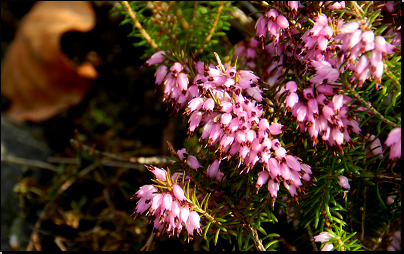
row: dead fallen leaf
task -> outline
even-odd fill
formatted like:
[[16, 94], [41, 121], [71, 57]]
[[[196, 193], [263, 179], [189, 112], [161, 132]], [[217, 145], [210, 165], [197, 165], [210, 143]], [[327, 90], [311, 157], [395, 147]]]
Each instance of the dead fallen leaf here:
[[75, 105], [79, 104], [90, 87], [93, 79], [97, 78], [98, 74], [93, 65], [86, 63], [80, 66], [74, 66], [71, 60], [61, 51], [61, 37], [65, 32], [70, 31], [88, 32], [94, 28], [96, 20], [95, 12], [90, 2], [50, 1], [52, 2], [37, 2], [23, 19], [14, 39], [11, 44], [2, 64], [1, 77], [1, 93], [10, 100], [10, 106], [5, 113], [16, 122], [23, 122], [28, 121], [39, 122], [47, 120]]

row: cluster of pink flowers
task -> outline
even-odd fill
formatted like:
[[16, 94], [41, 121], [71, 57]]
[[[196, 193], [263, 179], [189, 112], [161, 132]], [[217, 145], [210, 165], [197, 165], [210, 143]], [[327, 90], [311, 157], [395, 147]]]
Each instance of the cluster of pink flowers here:
[[145, 213], [145, 215], [149, 217], [149, 222], [154, 222], [153, 230], [157, 237], [165, 231], [167, 232], [168, 236], [179, 235], [184, 227], [188, 233], [188, 241], [193, 239], [194, 230], [200, 235], [201, 234], [200, 221], [200, 217], [198, 213], [192, 210], [193, 205], [189, 201], [184, 194], [183, 188], [176, 182], [178, 177], [176, 175], [170, 176], [166, 170], [153, 166], [146, 166], [146, 168], [154, 174], [158, 183], [163, 184], [165, 188], [160, 188], [160, 186], [149, 185], [145, 185], [141, 187], [132, 198], [139, 198], [135, 211], [136, 216]]
[[281, 124], [277, 123], [270, 124], [267, 119], [263, 117], [263, 106], [257, 102], [262, 102], [262, 92], [256, 84], [259, 78], [249, 71], [237, 70], [233, 67], [225, 66], [211, 67], [206, 68], [207, 77], [199, 73], [194, 80], [198, 80], [203, 91], [201, 95], [191, 100], [186, 109], [186, 114], [190, 116], [189, 135], [193, 133], [196, 128], [202, 126], [201, 142], [207, 141], [206, 147], [214, 148], [218, 144], [216, 152], [217, 158], [208, 168], [207, 173], [211, 178], [221, 179], [222, 175], [218, 169], [221, 160], [236, 156], [238, 163], [237, 167], [244, 165], [240, 174], [245, 171], [249, 172], [259, 161], [264, 169], [259, 175], [257, 183], [257, 189], [268, 181], [270, 175], [272, 179], [268, 183], [268, 188], [271, 194], [275, 198], [279, 189], [279, 184], [283, 178], [285, 186], [293, 197], [297, 195], [296, 188], [302, 187], [301, 178], [310, 181], [311, 170], [309, 166], [301, 163], [300, 158], [287, 154], [285, 149], [281, 145], [278, 139], [273, 138], [272, 136], [281, 134], [285, 129]]
[[[174, 110], [177, 113], [186, 106], [190, 99], [194, 97], [199, 95], [199, 90], [196, 84], [189, 86], [189, 78], [182, 64], [176, 61], [169, 69], [165, 64], [160, 65], [155, 74], [156, 79], [155, 84], [158, 85], [164, 84], [164, 96], [163, 101], [167, 101], [167, 102]], [[152, 55], [152, 57], [145, 63], [149, 66], [156, 65], [161, 63], [166, 60], [164, 56], [170, 52], [160, 51]]]
[[277, 46], [280, 39], [280, 35], [282, 30], [287, 30], [289, 27], [289, 22], [285, 16], [279, 14], [275, 9], [271, 9], [263, 16], [258, 19], [255, 26], [256, 30], [256, 36], [262, 45], [262, 49], [264, 49], [264, 43], [268, 32], [275, 46]]
[[[336, 31], [338, 34], [335, 38], [336, 42], [342, 42], [341, 50], [345, 53], [345, 57], [350, 63], [349, 68], [355, 72], [351, 82], [358, 78], [358, 85], [361, 86], [365, 80], [371, 76], [375, 79], [377, 85], [381, 83], [381, 78], [383, 73], [384, 65], [383, 59], [389, 54], [395, 54], [395, 46], [387, 42], [383, 36], [375, 36], [374, 31], [367, 28], [366, 24], [362, 24], [361, 21], [353, 21], [343, 24], [343, 26]], [[367, 53], [367, 52], [370, 52], [370, 58]], [[358, 62], [356, 59], [360, 57]]]
[[[342, 151], [344, 139], [348, 145], [352, 144], [349, 133], [354, 132], [358, 135], [361, 131], [358, 122], [354, 120], [352, 114], [347, 115], [348, 111], [355, 105], [347, 106], [353, 99], [343, 94], [338, 94], [338, 89], [329, 85], [321, 85], [315, 86], [317, 94], [315, 94], [313, 88], [309, 88], [303, 89], [303, 98], [300, 100], [296, 93], [297, 89], [297, 85], [294, 81], [290, 81], [285, 85], [286, 95], [285, 104], [286, 108], [298, 122], [301, 132], [309, 132], [313, 147], [318, 143], [318, 135], [320, 135], [324, 144], [332, 146], [332, 149]], [[326, 97], [331, 95], [333, 95], [331, 100]]]

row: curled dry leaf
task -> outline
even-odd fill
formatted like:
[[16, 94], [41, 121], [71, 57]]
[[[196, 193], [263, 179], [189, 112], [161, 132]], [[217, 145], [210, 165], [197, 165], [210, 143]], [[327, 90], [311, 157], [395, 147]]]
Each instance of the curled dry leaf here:
[[80, 66], [74, 66], [71, 60], [61, 51], [61, 37], [65, 32], [70, 31], [88, 32], [94, 28], [96, 20], [95, 12], [90, 2], [57, 2], [37, 2], [23, 19], [20, 27], [2, 63], [1, 78], [1, 93], [10, 100], [10, 105], [6, 112], [9, 117], [16, 122], [23, 122], [28, 121], [39, 122], [47, 120], [71, 107], [80, 103], [91, 84], [93, 79], [97, 78], [98, 74], [93, 65], [86, 63]]

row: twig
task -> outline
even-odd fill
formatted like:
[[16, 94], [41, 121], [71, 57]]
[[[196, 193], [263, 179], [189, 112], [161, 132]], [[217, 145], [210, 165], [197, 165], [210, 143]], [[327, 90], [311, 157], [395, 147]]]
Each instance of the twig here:
[[[174, 161], [172, 161], [166, 158], [162, 157], [152, 156], [154, 157], [132, 157], [128, 158], [129, 162], [114, 161], [110, 161], [107, 157], [101, 160], [103, 166], [114, 167], [130, 168], [134, 168], [138, 169], [139, 164], [144, 165], [142, 164], [164, 165], [170, 164]], [[51, 157], [47, 159], [49, 163], [71, 164], [79, 164], [80, 162], [78, 158], [71, 158], [55, 157]]]
[[12, 155], [7, 155], [3, 154], [1, 157], [1, 161], [4, 162], [9, 162], [24, 165], [41, 168], [50, 170], [55, 172], [57, 171], [57, 167], [51, 164], [45, 162], [34, 160], [16, 157]]
[[290, 250], [293, 251], [297, 251], [295, 246], [292, 245], [287, 242], [285, 238], [281, 237], [279, 237], [280, 241]]
[[54, 240], [54, 241], [58, 247], [59, 247], [61, 251], [67, 251], [67, 249], [64, 245], [63, 242], [66, 241], [67, 241], [67, 239], [63, 237], [59, 236], [57, 236]]
[[152, 231], [147, 241], [144, 246], [139, 250], [142, 251], [148, 251], [150, 250], [151, 244], [153, 240], [154, 233]]
[[37, 251], [41, 251], [41, 247], [39, 244], [39, 240], [38, 231], [40, 227], [43, 220], [45, 219], [49, 209], [60, 195], [65, 191], [76, 181], [80, 178], [84, 176], [96, 168], [100, 166], [100, 161], [97, 161], [82, 170], [75, 176], [71, 177], [68, 179], [62, 184], [61, 184], [56, 193], [46, 205], [44, 209], [42, 211], [34, 226], [34, 228], [31, 234], [29, 243], [28, 244], [26, 249], [27, 251], [31, 251], [34, 246]]
[[128, 1], [123, 1], [123, 3], [128, 13], [135, 25], [146, 40], [156, 51], [158, 51], [160, 50], [157, 45], [147, 32], [144, 30], [142, 26], [139, 22], [136, 17], [136, 15], [130, 6]]
[[266, 251], [265, 247], [263, 246], [262, 241], [263, 240], [259, 239], [257, 230], [253, 227], [249, 225], [248, 226], [248, 227], [252, 233], [254, 245], [258, 251]]
[[[196, 21], [197, 17], [196, 18], [197, 13], [198, 1], [195, 1], [194, 4], [194, 8], [193, 17], [191, 23], [190, 30], [192, 31], [194, 27], [194, 25]], [[193, 34], [192, 32], [189, 32], [187, 36], [187, 37], [186, 41], [188, 42], [190, 38]]]
[[396, 128], [402, 126], [400, 126], [395, 123], [394, 123], [387, 119], [376, 110], [373, 106], [369, 106], [367, 102], [350, 86], [352, 85], [348, 85], [348, 87], [351, 92], [357, 100], [358, 100], [373, 113], [381, 118], [382, 121]]
[[170, 1], [170, 5], [172, 5], [175, 11], [178, 18], [179, 18], [180, 22], [184, 29], [188, 30], [190, 27], [188, 23], [184, 17], [183, 16], [181, 11], [178, 7], [176, 3], [176, 1]]
[[384, 69], [386, 70], [385, 73], [388, 78], [390, 78], [391, 81], [392, 79], [392, 81], [396, 86], [400, 91], [401, 89], [401, 84], [399, 83], [394, 79], [393, 79], [391, 75], [390, 76], [391, 73], [388, 69], [386, 64], [385, 63]]
[[309, 224], [308, 227], [306, 227], [309, 237], [310, 237], [310, 241], [312, 245], [314, 250], [317, 251], [318, 251], [317, 245], [315, 244], [313, 240], [314, 238], [311, 228], [311, 227]]
[[217, 11], [216, 16], [213, 23], [211, 28], [207, 36], [203, 42], [202, 43], [199, 50], [196, 54], [196, 55], [202, 52], [203, 50], [204, 45], [208, 42], [209, 42], [212, 37], [218, 23], [220, 16], [221, 12], [223, 9], [224, 1], [220, 1], [220, 4]]

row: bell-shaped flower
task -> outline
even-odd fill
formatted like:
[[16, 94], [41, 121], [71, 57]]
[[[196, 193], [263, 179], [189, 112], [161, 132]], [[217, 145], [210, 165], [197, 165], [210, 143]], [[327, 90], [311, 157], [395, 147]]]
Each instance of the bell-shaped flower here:
[[343, 176], [338, 176], [339, 180], [337, 183], [342, 187], [349, 190], [350, 188], [349, 181], [347, 177]]

